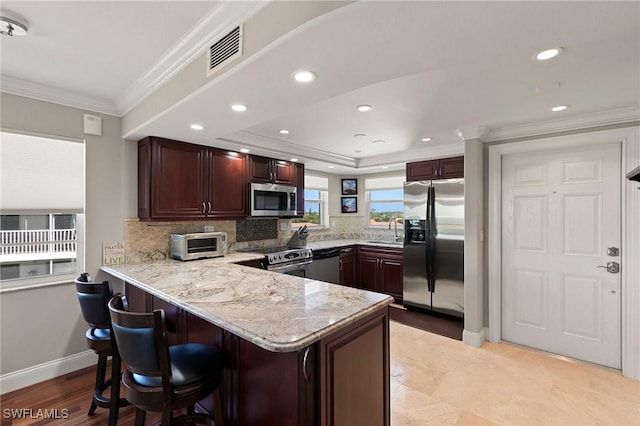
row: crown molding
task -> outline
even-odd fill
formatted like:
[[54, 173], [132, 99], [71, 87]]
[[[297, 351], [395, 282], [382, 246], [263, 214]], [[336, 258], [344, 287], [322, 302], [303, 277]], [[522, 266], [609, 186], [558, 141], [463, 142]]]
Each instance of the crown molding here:
[[640, 108], [634, 107], [625, 108], [586, 114], [566, 118], [512, 126], [489, 128], [481, 138], [485, 142], [490, 142], [534, 136], [553, 133], [579, 130], [591, 127], [613, 125], [640, 121]]
[[124, 115], [141, 102], [148, 96], [171, 79], [200, 56], [204, 54], [210, 43], [223, 36], [235, 26], [248, 20], [268, 5], [272, 0], [265, 1], [241, 1], [221, 2], [186, 35], [180, 40], [157, 62], [137, 79], [116, 99], [115, 103], [120, 114]]
[[25, 97], [41, 101], [54, 103], [69, 107], [115, 116], [120, 116], [114, 104], [108, 100], [92, 97], [78, 93], [32, 82], [13, 77], [6, 75], [2, 75], [0, 81], [0, 91], [4, 93]]

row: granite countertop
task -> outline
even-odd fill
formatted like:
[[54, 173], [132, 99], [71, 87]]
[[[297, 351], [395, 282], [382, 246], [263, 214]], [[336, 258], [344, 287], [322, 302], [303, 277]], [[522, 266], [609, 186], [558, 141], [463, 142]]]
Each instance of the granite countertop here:
[[250, 253], [230, 253], [223, 257], [190, 261], [164, 260], [151, 263], [105, 266], [101, 268], [104, 272], [123, 280], [259, 346], [273, 352], [290, 352], [302, 349], [369, 314], [390, 304], [394, 299], [387, 295], [239, 265], [233, 263], [256, 259], [260, 259], [264, 256]]

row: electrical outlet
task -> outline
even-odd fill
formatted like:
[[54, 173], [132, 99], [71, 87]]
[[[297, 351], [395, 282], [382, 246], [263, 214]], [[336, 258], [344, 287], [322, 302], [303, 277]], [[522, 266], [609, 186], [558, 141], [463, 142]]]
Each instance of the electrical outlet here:
[[208, 226], [204, 226], [204, 232], [214, 232], [214, 226], [212, 225]]

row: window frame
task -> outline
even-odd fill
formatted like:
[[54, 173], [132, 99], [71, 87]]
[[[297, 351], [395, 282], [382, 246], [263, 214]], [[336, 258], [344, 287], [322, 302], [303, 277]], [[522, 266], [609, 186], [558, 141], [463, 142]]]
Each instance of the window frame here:
[[[367, 176], [365, 179], [364, 191], [366, 211], [365, 212], [365, 228], [371, 230], [377, 230], [388, 229], [388, 223], [378, 225], [374, 225], [370, 222], [372, 221], [371, 208], [372, 202], [376, 203], [380, 202], [385, 203], [399, 203], [401, 206], [400, 215], [397, 217], [401, 219], [403, 214], [402, 207], [404, 199], [394, 199], [376, 200], [372, 201], [371, 197], [372, 191], [384, 191], [399, 190], [403, 193], [403, 186], [397, 187], [371, 188], [367, 181], [378, 179], [392, 178], [396, 178], [400, 181], [404, 182], [404, 175], [394, 175], [384, 174], [386, 175]], [[404, 221], [397, 223], [397, 230], [404, 230]]]
[[0, 129], [0, 135], [8, 135], [12, 134], [69, 142], [78, 143], [82, 145], [82, 165], [84, 184], [83, 206], [81, 211], [59, 209], [55, 211], [50, 211], [47, 209], [12, 209], [2, 210], [0, 214], [7, 215], [35, 215], [76, 214], [76, 264], [75, 271], [71, 273], [49, 274], [36, 277], [22, 278], [18, 278], [6, 280], [0, 280], [0, 294], [37, 288], [67, 284], [74, 281], [80, 272], [85, 271], [86, 235], [86, 184], [86, 164], [87, 160], [86, 149], [86, 140], [54, 135], [8, 129]]

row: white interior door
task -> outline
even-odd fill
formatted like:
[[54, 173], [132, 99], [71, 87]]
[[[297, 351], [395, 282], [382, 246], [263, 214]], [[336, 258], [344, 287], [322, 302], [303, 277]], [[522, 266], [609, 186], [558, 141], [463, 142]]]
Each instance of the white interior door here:
[[526, 153], [502, 156], [502, 339], [508, 341], [619, 369], [621, 365], [621, 275], [599, 267], [610, 262], [620, 263], [620, 255], [610, 248], [619, 248], [621, 243], [620, 145], [610, 145], [602, 147], [577, 148], [537, 154]]

